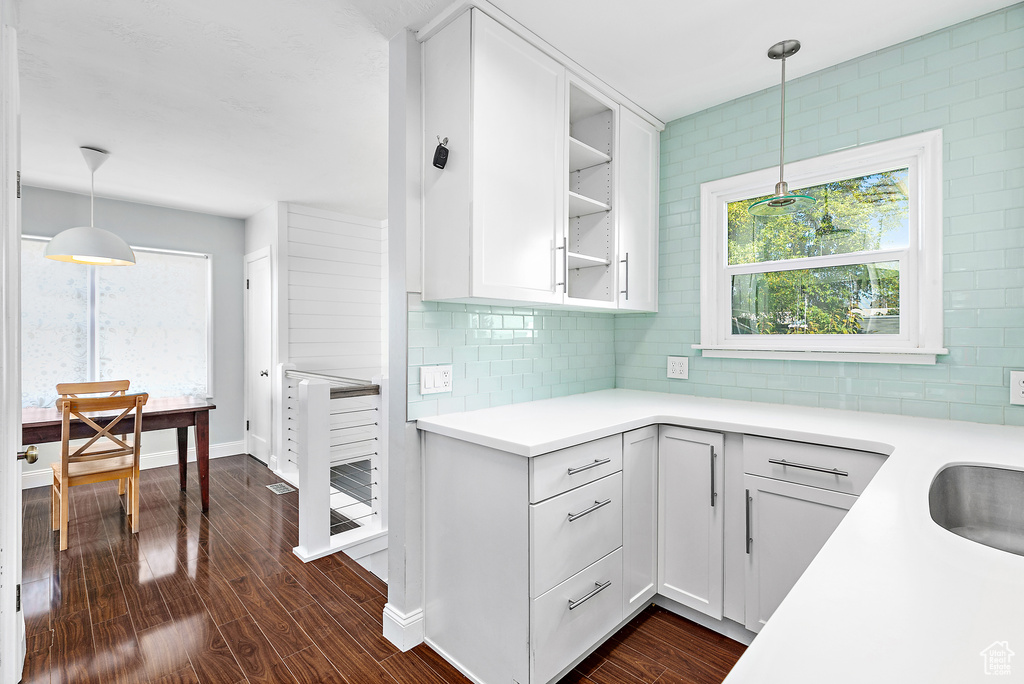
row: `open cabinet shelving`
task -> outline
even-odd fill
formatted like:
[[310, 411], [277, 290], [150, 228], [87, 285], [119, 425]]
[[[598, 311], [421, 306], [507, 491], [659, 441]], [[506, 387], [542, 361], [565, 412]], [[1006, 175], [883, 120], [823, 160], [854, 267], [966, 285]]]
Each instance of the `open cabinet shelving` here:
[[570, 77], [568, 81], [568, 164], [566, 282], [567, 297], [572, 300], [581, 300], [591, 304], [614, 306], [616, 302], [615, 279], [616, 237], [614, 207], [614, 149], [617, 105]]

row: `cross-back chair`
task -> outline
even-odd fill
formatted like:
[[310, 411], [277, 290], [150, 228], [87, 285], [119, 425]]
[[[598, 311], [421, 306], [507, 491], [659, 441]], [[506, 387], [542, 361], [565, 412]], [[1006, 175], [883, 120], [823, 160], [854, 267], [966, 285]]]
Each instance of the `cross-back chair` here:
[[[57, 401], [57, 407], [62, 416], [61, 462], [50, 464], [53, 471], [52, 504], [52, 530], [60, 530], [60, 549], [65, 550], [68, 545], [68, 489], [73, 486], [111, 480], [119, 480], [119, 493], [123, 493], [127, 482], [126, 507], [134, 533], [139, 530], [139, 467], [142, 408], [148, 400], [148, 393], [125, 394], [129, 381], [114, 381], [102, 383], [63, 383], [56, 387], [62, 395]], [[72, 418], [79, 420], [95, 432], [83, 445], [72, 451], [70, 447]], [[126, 434], [127, 422], [121, 422], [133, 414], [133, 439], [129, 441]], [[79, 394], [108, 394], [104, 396], [83, 397]], [[98, 417], [95, 412], [109, 412]]]
[[[126, 394], [130, 384], [130, 380], [105, 381], [76, 383], [59, 383], [55, 386], [60, 397], [77, 397], [81, 395], [91, 395], [122, 396]], [[118, 496], [125, 495], [126, 479], [118, 479]]]

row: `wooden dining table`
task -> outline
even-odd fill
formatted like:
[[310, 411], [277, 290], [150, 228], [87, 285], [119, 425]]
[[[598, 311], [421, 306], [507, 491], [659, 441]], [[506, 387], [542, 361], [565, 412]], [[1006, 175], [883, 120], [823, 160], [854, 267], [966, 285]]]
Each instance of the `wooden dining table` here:
[[[209, 412], [217, 406], [205, 400], [185, 397], [181, 398], [151, 398], [143, 408], [142, 432], [175, 428], [177, 432], [177, 448], [179, 471], [180, 489], [185, 492], [187, 485], [187, 463], [188, 427], [194, 427], [196, 454], [203, 512], [209, 510], [208, 478], [209, 474]], [[28, 407], [22, 410], [22, 444], [26, 446], [35, 444], [61, 441], [62, 419], [61, 413], [55, 408]], [[74, 418], [71, 422], [71, 439], [91, 437], [96, 431]], [[134, 417], [128, 415], [117, 425], [127, 433], [134, 431]], [[116, 417], [117, 412], [89, 417], [102, 426]]]

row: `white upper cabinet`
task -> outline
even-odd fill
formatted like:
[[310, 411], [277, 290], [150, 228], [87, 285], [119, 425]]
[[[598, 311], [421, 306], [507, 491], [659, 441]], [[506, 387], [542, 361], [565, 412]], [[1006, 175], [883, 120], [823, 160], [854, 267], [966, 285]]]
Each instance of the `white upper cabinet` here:
[[659, 241], [658, 234], [660, 134], [655, 127], [623, 107], [620, 112], [617, 160], [619, 189], [617, 210], [620, 267], [618, 309], [633, 311], [656, 312], [658, 307], [658, 259]]
[[[561, 247], [565, 208], [564, 148], [565, 68], [478, 10], [462, 15], [424, 44], [425, 157], [424, 190], [425, 229], [424, 250], [424, 299], [478, 299], [560, 304], [563, 292], [556, 285], [557, 247]], [[437, 137], [448, 138], [449, 159], [444, 170], [432, 166]]]
[[[424, 153], [423, 202], [424, 211], [423, 300], [438, 300], [652, 311], [657, 307], [657, 129], [566, 69], [564, 64], [474, 7], [425, 40], [423, 51]], [[436, 145], [447, 137], [449, 154], [444, 170], [432, 165]], [[626, 266], [619, 238], [628, 233], [630, 296], [622, 295]], [[629, 127], [620, 133], [620, 115], [628, 114]], [[626, 166], [618, 168], [617, 154], [624, 153]], [[622, 224], [618, 206], [628, 211]]]

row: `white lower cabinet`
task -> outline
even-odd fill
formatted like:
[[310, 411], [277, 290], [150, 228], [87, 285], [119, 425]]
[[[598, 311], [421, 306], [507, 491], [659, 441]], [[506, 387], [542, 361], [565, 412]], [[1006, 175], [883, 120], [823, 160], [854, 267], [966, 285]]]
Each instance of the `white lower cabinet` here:
[[611, 633], [623, 621], [622, 552], [623, 501], [622, 435], [618, 434], [544, 455], [529, 458], [427, 432], [424, 443], [424, 633], [426, 642], [475, 681], [487, 684], [546, 684]]
[[[730, 467], [725, 469], [725, 434], [664, 425], [639, 428], [530, 458], [430, 432], [423, 432], [424, 530], [424, 633], [426, 642], [477, 683], [488, 684], [547, 684], [610, 636], [617, 627], [658, 595], [719, 620], [723, 620], [726, 541], [746, 553], [730, 555], [730, 588], [742, 596], [741, 613], [728, 616], [756, 632], [767, 621], [830, 536], [885, 458], [879, 454], [749, 435], [729, 435]], [[725, 523], [727, 500], [730, 520], [727, 534]]]
[[532, 602], [531, 619], [532, 682], [549, 682], [577, 656], [585, 652], [596, 644], [621, 622], [622, 570], [622, 557], [621, 548], [615, 551], [571, 577]]
[[657, 587], [658, 473], [658, 426], [649, 426], [622, 434], [623, 530], [623, 614], [627, 616], [642, 608], [656, 595]]
[[747, 435], [743, 439], [746, 550], [745, 583], [745, 626], [756, 633], [779, 606], [832, 534], [886, 458], [881, 454], [785, 440]]
[[722, 619], [724, 587], [724, 499], [721, 488], [724, 481], [723, 434], [670, 426], [661, 426], [659, 442], [659, 504], [658, 593], [717, 619]]
[[747, 500], [747, 569], [745, 579], [745, 627], [757, 633], [775, 611], [842, 520], [858, 497], [852, 495], [751, 475], [744, 475]]

